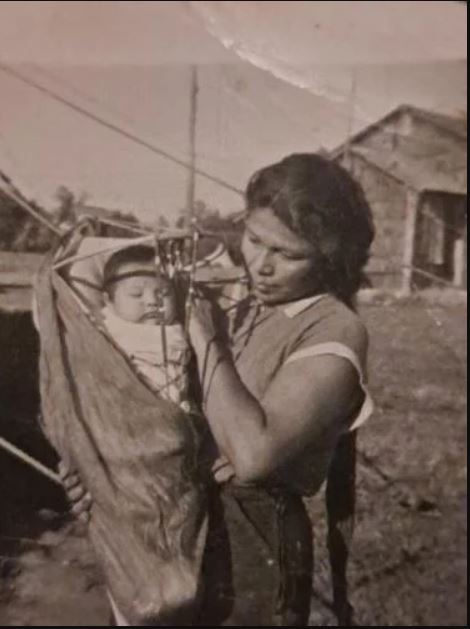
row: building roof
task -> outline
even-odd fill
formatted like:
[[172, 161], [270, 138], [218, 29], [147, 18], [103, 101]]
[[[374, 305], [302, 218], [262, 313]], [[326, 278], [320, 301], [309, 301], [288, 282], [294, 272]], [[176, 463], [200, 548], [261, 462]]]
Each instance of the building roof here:
[[417, 119], [425, 120], [433, 125], [437, 128], [453, 136], [462, 142], [466, 142], [467, 138], [467, 123], [466, 118], [455, 117], [439, 113], [433, 112], [409, 105], [403, 104], [393, 110], [380, 119], [364, 128], [355, 134], [347, 141], [342, 144], [331, 152], [330, 156], [335, 158], [341, 155], [348, 146], [357, 143], [395, 118], [408, 114]]
[[453, 174], [430, 168], [428, 164], [406, 154], [386, 153], [371, 150], [361, 147], [354, 147], [351, 151], [351, 155], [359, 157], [370, 166], [374, 167], [398, 181], [419, 192], [427, 190], [431, 191], [467, 195], [466, 175], [464, 180], [458, 181]]
[[418, 191], [424, 190], [446, 192], [456, 194], [467, 194], [466, 164], [457, 164], [440, 153], [435, 155], [431, 152], [424, 154], [422, 146], [411, 137], [407, 143], [392, 151], [386, 151], [362, 145], [361, 141], [370, 134], [381, 129], [383, 125], [404, 114], [409, 114], [417, 118], [424, 119], [433, 125], [441, 132], [449, 134], [463, 144], [466, 143], [466, 120], [427, 111], [407, 105], [402, 105], [391, 112], [386, 116], [353, 136], [348, 143], [344, 143], [331, 153], [332, 159], [339, 159], [349, 147], [350, 154], [360, 158], [369, 165], [377, 168], [398, 181]]
[[427, 121], [439, 128], [454, 135], [460, 139], [465, 140], [467, 139], [467, 122], [466, 117], [456, 117], [433, 112], [409, 106], [405, 106], [412, 115]]

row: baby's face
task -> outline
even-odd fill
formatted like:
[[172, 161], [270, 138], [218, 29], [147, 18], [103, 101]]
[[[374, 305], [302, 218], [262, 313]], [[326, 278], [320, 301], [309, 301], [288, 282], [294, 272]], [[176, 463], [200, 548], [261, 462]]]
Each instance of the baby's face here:
[[149, 325], [154, 325], [163, 323], [167, 324], [174, 323], [176, 316], [176, 306], [174, 292], [170, 282], [164, 278], [156, 277], [154, 266], [132, 263], [128, 263], [121, 266], [118, 271], [118, 275], [130, 275], [114, 283], [107, 298], [108, 303], [116, 315], [122, 319], [131, 322]]

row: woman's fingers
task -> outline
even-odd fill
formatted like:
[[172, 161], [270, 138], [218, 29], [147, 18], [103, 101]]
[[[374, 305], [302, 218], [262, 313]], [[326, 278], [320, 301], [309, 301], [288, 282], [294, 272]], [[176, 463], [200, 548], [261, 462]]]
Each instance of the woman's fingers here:
[[58, 472], [59, 476], [63, 482], [68, 476], [69, 476], [71, 471], [70, 470], [68, 466], [62, 461], [60, 461], [58, 465]]
[[67, 492], [74, 490], [77, 487], [81, 486], [81, 482], [79, 476], [76, 474], [70, 474], [65, 478], [63, 480], [63, 485]]
[[78, 483], [72, 487], [67, 489], [66, 491], [69, 501], [74, 504], [77, 503], [85, 497], [87, 493], [85, 489], [82, 485]]
[[[78, 487], [81, 487], [81, 480], [78, 474], [68, 468], [65, 464], [61, 462], [58, 467], [59, 476], [61, 480], [64, 487], [68, 494], [73, 491]], [[82, 493], [84, 494], [85, 490], [83, 489]]]
[[88, 522], [90, 518], [90, 512], [92, 504], [92, 498], [83, 485], [80, 477], [77, 473], [71, 470], [67, 465], [62, 462], [60, 462], [58, 466], [58, 471], [68, 499], [71, 504], [71, 512], [80, 520], [84, 522]]
[[90, 493], [85, 493], [82, 499], [77, 502], [73, 503], [71, 510], [74, 515], [78, 517], [82, 521], [87, 523], [90, 519], [90, 512], [92, 505], [92, 499]]
[[234, 478], [235, 474], [233, 468], [229, 465], [213, 471], [213, 478], [217, 484], [223, 484]]
[[71, 488], [80, 483], [80, 479], [77, 473], [68, 467], [65, 463], [61, 461], [58, 466], [58, 470], [59, 476], [65, 488], [67, 489]]

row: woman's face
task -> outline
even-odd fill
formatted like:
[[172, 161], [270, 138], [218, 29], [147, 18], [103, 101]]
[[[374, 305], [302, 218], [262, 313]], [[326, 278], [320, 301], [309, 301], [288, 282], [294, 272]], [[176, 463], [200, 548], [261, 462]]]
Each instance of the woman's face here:
[[320, 281], [315, 282], [315, 267], [316, 251], [314, 246], [306, 240], [289, 229], [274, 213], [270, 208], [259, 208], [251, 212], [246, 220], [244, 236], [242, 242], [242, 252], [252, 283], [252, 289], [255, 295], [266, 304], [280, 304], [317, 294], [320, 288]]

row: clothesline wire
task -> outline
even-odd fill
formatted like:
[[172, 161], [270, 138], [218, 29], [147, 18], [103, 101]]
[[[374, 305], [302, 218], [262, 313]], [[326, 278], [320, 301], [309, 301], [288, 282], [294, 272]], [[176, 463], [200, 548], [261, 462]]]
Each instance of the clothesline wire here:
[[[113, 122], [108, 121], [103, 117], [61, 95], [55, 91], [32, 79], [12, 68], [6, 64], [0, 62], [0, 70], [6, 74], [11, 76], [32, 88], [37, 90], [53, 100], [58, 102], [77, 113], [145, 148], [157, 155], [185, 169], [191, 170], [192, 166], [185, 161], [145, 139]], [[242, 190], [220, 178], [211, 174], [206, 171], [199, 168], [194, 169], [195, 174], [208, 180], [240, 196], [244, 194]]]
[[[107, 104], [93, 96], [82, 88], [79, 88], [70, 81], [65, 80], [49, 70], [38, 66], [35, 64], [31, 64], [34, 71], [72, 91], [78, 96], [103, 107], [110, 108]], [[354, 116], [354, 123], [360, 123], [366, 127], [372, 126], [375, 122], [375, 119], [369, 118], [359, 115], [355, 111]], [[337, 118], [348, 121], [351, 113], [338, 111], [332, 109], [329, 113]], [[380, 130], [384, 135], [392, 137], [400, 136], [406, 138], [406, 134], [393, 130], [392, 132], [384, 128]], [[428, 141], [417, 138], [413, 138], [413, 144], [428, 148], [433, 147], [433, 144]], [[129, 123], [136, 124], [129, 116], [115, 110], [117, 115], [127, 118]], [[231, 89], [231, 93], [235, 98], [240, 98], [239, 92], [235, 89]], [[354, 138], [361, 130], [351, 129], [351, 137]]]

